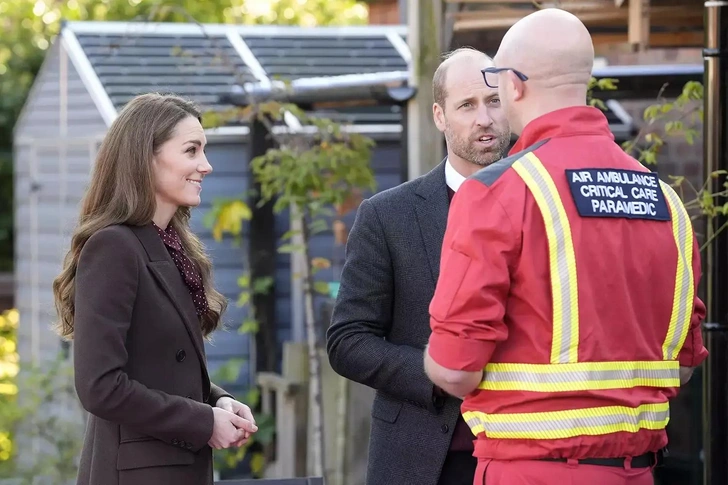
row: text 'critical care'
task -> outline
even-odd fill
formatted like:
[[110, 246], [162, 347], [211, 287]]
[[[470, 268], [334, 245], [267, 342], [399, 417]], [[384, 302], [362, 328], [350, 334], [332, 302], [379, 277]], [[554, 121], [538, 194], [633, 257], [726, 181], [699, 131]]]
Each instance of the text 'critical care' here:
[[665, 221], [670, 219], [667, 204], [658, 179], [655, 173], [626, 170], [606, 169], [583, 169], [581, 170], [566, 170], [566, 175], [577, 210], [582, 217], [614, 217], [636, 219], [660, 220]]

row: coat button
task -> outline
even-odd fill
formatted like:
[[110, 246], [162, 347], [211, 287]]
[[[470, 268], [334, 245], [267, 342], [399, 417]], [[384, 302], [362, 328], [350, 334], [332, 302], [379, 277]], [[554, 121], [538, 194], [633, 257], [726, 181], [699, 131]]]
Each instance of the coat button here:
[[443, 424], [441, 427], [441, 432], [445, 434], [447, 434], [449, 431], [449, 426], [447, 424]]
[[186, 353], [185, 350], [181, 349], [177, 351], [176, 355], [176, 359], [179, 363], [180, 362], [184, 361], [186, 357]]
[[172, 442], [172, 444], [176, 446], [177, 444], [178, 446], [178, 441], [177, 439], [173, 439]]

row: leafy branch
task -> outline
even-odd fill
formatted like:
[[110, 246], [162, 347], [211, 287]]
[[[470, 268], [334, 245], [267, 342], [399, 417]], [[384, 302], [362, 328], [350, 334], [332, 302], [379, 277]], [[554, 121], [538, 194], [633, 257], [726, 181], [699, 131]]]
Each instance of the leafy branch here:
[[[668, 84], [663, 85], [656, 97], [656, 102], [648, 106], [643, 113], [644, 124], [633, 138], [623, 143], [622, 148], [647, 166], [658, 164], [659, 157], [666, 144], [672, 141], [683, 141], [693, 146], [699, 136], [704, 114], [704, 88], [701, 82], [689, 81], [684, 85], [680, 94], [672, 101], [663, 96]], [[702, 184], [698, 187], [685, 176], [670, 175], [666, 176], [680, 196], [693, 221], [707, 216], [708, 238], [701, 244], [700, 251], [708, 247], [722, 231], [728, 229], [728, 222], [722, 224], [716, 231], [713, 227], [715, 217], [728, 215], [728, 202], [723, 202], [728, 195], [728, 181], [718, 182], [728, 174], [725, 170], [717, 170], [707, 174]], [[617, 80], [597, 80], [593, 78], [589, 85], [589, 97], [592, 98], [594, 89], [609, 90], [616, 89]], [[601, 100], [590, 99], [590, 105], [606, 109]]]

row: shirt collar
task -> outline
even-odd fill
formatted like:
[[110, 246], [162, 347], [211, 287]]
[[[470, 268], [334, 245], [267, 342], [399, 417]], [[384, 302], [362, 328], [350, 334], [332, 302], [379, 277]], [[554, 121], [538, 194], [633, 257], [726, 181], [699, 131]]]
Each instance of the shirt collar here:
[[171, 224], [165, 230], [159, 227], [156, 223], [152, 222], [153, 226], [157, 231], [165, 246], [180, 251], [182, 251], [181, 240], [178, 234]]
[[455, 192], [457, 192], [459, 188], [466, 179], [467, 178], [462, 175], [453, 167], [448, 158], [445, 164], [445, 177], [447, 186]]
[[527, 124], [518, 140], [508, 154], [515, 154], [542, 140], [560, 136], [583, 135], [600, 135], [607, 136], [614, 140], [614, 136], [610, 129], [606, 115], [599, 108], [588, 106], [576, 106], [557, 110], [538, 117]]

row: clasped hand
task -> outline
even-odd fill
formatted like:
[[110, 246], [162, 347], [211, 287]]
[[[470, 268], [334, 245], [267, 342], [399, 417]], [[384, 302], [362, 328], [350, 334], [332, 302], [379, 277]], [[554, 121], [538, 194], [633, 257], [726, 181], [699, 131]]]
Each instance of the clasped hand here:
[[215, 449], [223, 449], [233, 447], [240, 447], [247, 443], [251, 435], [258, 430], [252, 412], [248, 406], [229, 397], [221, 397], [213, 408], [214, 423], [212, 436], [208, 442], [211, 447]]

